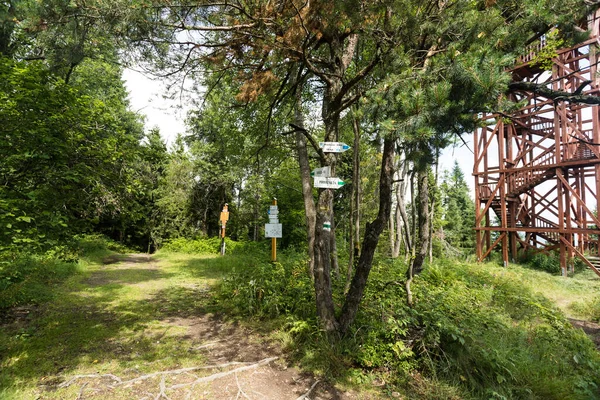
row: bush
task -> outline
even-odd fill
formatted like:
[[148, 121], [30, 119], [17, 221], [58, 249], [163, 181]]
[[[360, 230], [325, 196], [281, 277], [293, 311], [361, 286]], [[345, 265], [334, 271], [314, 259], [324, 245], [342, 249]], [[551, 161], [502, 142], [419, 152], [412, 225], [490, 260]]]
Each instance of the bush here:
[[[193, 239], [181, 238], [171, 239], [167, 241], [161, 250], [165, 252], [179, 252], [189, 254], [203, 254], [207, 255], [212, 254], [220, 254], [221, 238], [217, 237], [212, 237], [210, 238]], [[239, 243], [225, 237], [226, 252], [233, 252]]]
[[554, 274], [559, 274], [561, 271], [560, 265], [560, 261], [556, 254], [552, 253], [552, 254], [537, 253], [529, 257], [526, 264], [531, 268], [547, 272]]
[[303, 256], [290, 252], [279, 255], [280, 262], [272, 263], [265, 261], [266, 257], [254, 258], [251, 268], [241, 267], [236, 266], [231, 274], [224, 279], [219, 288], [219, 299], [229, 306], [234, 313], [248, 316], [265, 317], [276, 317], [282, 315], [295, 315], [301, 318], [314, 317], [315, 313], [313, 289], [312, 282], [306, 270], [306, 262]]
[[[598, 385], [600, 381], [600, 357], [593, 344], [581, 331], [574, 329], [550, 301], [524, 286], [517, 275], [503, 268], [455, 263], [446, 261], [429, 266], [413, 283], [414, 307], [407, 307], [404, 275], [406, 268], [401, 262], [384, 259], [374, 264], [356, 322], [345, 337], [332, 339], [320, 331], [315, 315], [313, 287], [302, 256], [286, 254], [279, 263], [272, 264], [254, 260], [251, 268], [236, 269], [222, 284], [219, 291], [219, 300], [238, 314], [266, 319], [286, 316], [280, 331], [297, 359], [304, 367], [333, 378], [344, 377], [357, 385], [376, 379], [393, 384], [411, 398], [417, 398], [578, 399], [598, 398]], [[343, 299], [343, 282], [334, 282], [334, 301], [339, 307]]]
[[[478, 266], [448, 263], [431, 265], [413, 284], [414, 308], [407, 307], [403, 276], [404, 268], [398, 265], [381, 263], [374, 266], [359, 315], [352, 331], [345, 339], [346, 352], [362, 370], [373, 370], [386, 375], [383, 379], [403, 387], [412, 396], [436, 398], [433, 394], [433, 387], [453, 387], [465, 397], [518, 399], [523, 398], [564, 399], [586, 399], [597, 398], [600, 375], [600, 358], [592, 342], [579, 330], [574, 329], [550, 301], [523, 286], [516, 275], [500, 273]], [[415, 387], [415, 376], [419, 377], [420, 384]], [[431, 392], [427, 395], [422, 392], [424, 387]]]
[[[485, 398], [503, 398], [588, 399], [596, 396], [600, 379], [600, 357], [590, 340], [580, 331], [574, 329], [550, 301], [523, 286], [517, 276], [496, 274], [480, 267], [463, 265], [446, 265], [425, 273], [414, 289], [419, 301], [416, 307], [424, 331], [421, 341], [421, 355], [432, 362], [428, 365], [430, 370], [450, 381], [460, 382], [472, 393]], [[450, 278], [440, 284], [439, 273], [446, 273]]]
[[115, 251], [126, 252], [127, 248], [101, 235], [81, 235], [73, 238], [68, 245], [56, 246], [41, 254], [33, 254], [15, 251], [5, 252], [0, 255], [0, 310], [22, 305], [40, 304], [51, 299], [54, 293], [52, 288], [57, 284], [64, 281], [70, 276], [78, 272], [81, 268], [80, 259], [89, 259], [97, 261]]
[[52, 297], [52, 286], [62, 281], [78, 271], [78, 264], [72, 261], [64, 261], [52, 254], [42, 255], [32, 255], [20, 253], [5, 254], [0, 260], [0, 310], [27, 304], [39, 304], [48, 300]]

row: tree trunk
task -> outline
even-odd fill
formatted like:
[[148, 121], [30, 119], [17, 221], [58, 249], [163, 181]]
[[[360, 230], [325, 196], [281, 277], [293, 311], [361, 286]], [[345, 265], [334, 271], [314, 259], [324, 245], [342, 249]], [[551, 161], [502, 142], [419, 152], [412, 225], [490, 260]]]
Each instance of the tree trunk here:
[[[309, 159], [305, 134], [298, 130], [296, 133], [296, 145], [300, 170], [302, 186], [302, 191], [306, 218], [307, 230], [308, 254], [309, 257], [308, 266], [311, 278], [314, 276], [314, 253], [315, 233], [316, 213], [314, 200], [312, 190]], [[304, 118], [302, 108], [302, 83], [298, 83], [296, 90], [294, 109], [294, 120], [297, 127], [304, 128]]]
[[331, 244], [330, 242], [331, 250], [331, 261], [332, 269], [334, 273], [335, 279], [339, 279], [340, 275], [339, 265], [338, 260], [336, 231], [337, 225], [332, 217], [331, 224], [331, 232], [330, 236]]
[[[432, 263], [433, 261], [433, 242], [434, 224], [434, 220], [436, 203], [435, 196], [432, 200], [430, 208], [430, 215], [429, 219], [430, 223], [429, 245], [429, 262]], [[439, 167], [439, 149], [436, 150], [435, 167], [435, 172], [434, 181], [435, 187], [433, 193], [437, 192], [438, 185]]]
[[401, 181], [397, 192], [396, 193], [398, 208], [400, 211], [400, 217], [402, 218], [402, 222], [405, 241], [405, 250], [407, 255], [411, 254], [412, 250], [412, 244], [410, 232], [410, 226], [409, 221], [406, 210], [406, 191], [408, 184], [408, 174], [407, 161], [404, 161], [400, 170], [400, 177]]
[[[314, 285], [316, 297], [317, 314], [320, 320], [322, 328], [328, 332], [335, 332], [338, 328], [332, 296], [331, 279], [332, 256], [331, 249], [332, 240], [336, 240], [331, 230], [334, 216], [333, 209], [333, 189], [319, 189], [316, 207], [316, 218], [314, 252]], [[336, 80], [327, 89], [323, 101], [322, 116], [325, 127], [325, 141], [334, 141], [338, 140], [339, 114], [336, 110], [340, 107], [333, 101], [340, 89], [341, 83]], [[336, 153], [325, 153], [323, 166], [330, 166], [332, 175], [335, 176]]]
[[387, 225], [392, 203], [392, 192], [394, 168], [393, 164], [395, 140], [386, 136], [384, 141], [384, 145], [379, 186], [379, 210], [376, 219], [371, 223], [367, 224], [362, 250], [350, 288], [345, 300], [340, 319], [340, 330], [342, 334], [346, 333], [348, 329], [355, 319], [358, 308], [363, 296], [369, 274], [372, 267], [373, 258], [379, 239], [380, 235]]
[[389, 224], [389, 230], [390, 250], [390, 254], [391, 258], [397, 258], [397, 256], [394, 251], [396, 248], [397, 233], [394, 214], [395, 214], [393, 207], [390, 211]]
[[422, 271], [424, 262], [427, 256], [430, 238], [429, 202], [428, 173], [427, 168], [421, 168], [418, 172], [417, 184], [418, 186], [418, 209], [419, 231], [419, 240], [418, 251], [416, 254], [413, 264], [413, 274], [417, 275]]
[[349, 256], [346, 278], [346, 282], [345, 293], [347, 293], [350, 287], [354, 265], [359, 256], [360, 250], [360, 152], [360, 129], [359, 122], [355, 114], [352, 117], [354, 138], [353, 149], [353, 168], [351, 202], [350, 231]]
[[335, 316], [331, 284], [331, 231], [332, 211], [331, 213], [332, 196], [331, 189], [320, 189], [317, 205], [314, 250], [314, 284], [316, 299], [317, 314], [325, 331], [330, 332], [337, 330], [338, 326]]

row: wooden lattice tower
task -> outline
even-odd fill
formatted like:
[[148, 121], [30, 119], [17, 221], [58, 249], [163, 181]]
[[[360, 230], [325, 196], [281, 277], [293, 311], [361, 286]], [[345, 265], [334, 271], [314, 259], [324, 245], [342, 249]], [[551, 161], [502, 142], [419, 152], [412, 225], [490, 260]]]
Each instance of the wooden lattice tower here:
[[[522, 101], [525, 105], [513, 115], [490, 115], [482, 116], [487, 126], [477, 130], [474, 135], [474, 168], [476, 212], [476, 250], [479, 261], [487, 257], [496, 246], [501, 246], [503, 263], [516, 258], [519, 251], [542, 251], [559, 250], [563, 276], [567, 274], [567, 266], [572, 266], [574, 257], [579, 257], [600, 276], [600, 259], [598, 253], [600, 239], [600, 221], [596, 213], [600, 208], [600, 106], [568, 102], [568, 96], [551, 99], [546, 92], [521, 90], [511, 92], [512, 100]], [[514, 81], [546, 88], [571, 94], [600, 96], [600, 78], [598, 72], [598, 61], [600, 57], [600, 12], [595, 11], [581, 27], [590, 31], [590, 38], [574, 47], [558, 51], [550, 71], [544, 71], [533, 63], [537, 53], [545, 44], [543, 38], [532, 48], [531, 54], [521, 58], [511, 72]]]

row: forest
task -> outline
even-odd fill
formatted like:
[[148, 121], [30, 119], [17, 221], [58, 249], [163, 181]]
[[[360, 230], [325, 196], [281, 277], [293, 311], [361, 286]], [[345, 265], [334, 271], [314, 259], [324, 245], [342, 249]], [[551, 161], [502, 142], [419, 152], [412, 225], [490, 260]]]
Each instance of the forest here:
[[[506, 268], [495, 251], [481, 264], [475, 259], [475, 203], [468, 184], [471, 171], [463, 171], [457, 160], [449, 171], [438, 167], [443, 150], [465, 145], [485, 114], [507, 115], [520, 105], [510, 100], [511, 78], [507, 71], [535, 40], [545, 36], [548, 43], [532, 62], [549, 69], [557, 48], [579, 43], [590, 35], [577, 24], [600, 6], [592, 0], [10, 0], [0, 2], [0, 398], [12, 399], [206, 399], [381, 399], [600, 399], [600, 279], [579, 262], [569, 278], [561, 277], [558, 257], [552, 253], [524, 254]], [[158, 127], [146, 126], [142, 114], [132, 109], [122, 74], [129, 67], [168, 84], [167, 96], [189, 101], [185, 132], [167, 145]], [[274, 261], [265, 228], [275, 198], [282, 230]], [[338, 181], [336, 189], [316, 185], [318, 174]], [[600, 105], [599, 97], [570, 99]], [[328, 149], [328, 143], [344, 144], [342, 151]], [[221, 218], [225, 204], [230, 212], [225, 226]]]

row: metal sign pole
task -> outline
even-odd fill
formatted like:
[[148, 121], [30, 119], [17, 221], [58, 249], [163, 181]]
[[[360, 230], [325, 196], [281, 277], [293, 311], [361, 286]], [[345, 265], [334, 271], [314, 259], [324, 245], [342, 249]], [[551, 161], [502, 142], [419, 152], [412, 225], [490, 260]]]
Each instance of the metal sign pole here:
[[[276, 262], [276, 239], [277, 238], [273, 237], [272, 238], [271, 260], [272, 262]], [[273, 206], [277, 206], [277, 200], [278, 199], [274, 198], [272, 204]]]

